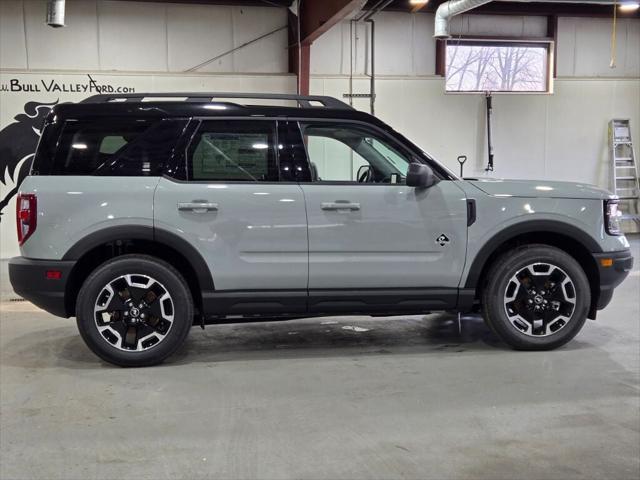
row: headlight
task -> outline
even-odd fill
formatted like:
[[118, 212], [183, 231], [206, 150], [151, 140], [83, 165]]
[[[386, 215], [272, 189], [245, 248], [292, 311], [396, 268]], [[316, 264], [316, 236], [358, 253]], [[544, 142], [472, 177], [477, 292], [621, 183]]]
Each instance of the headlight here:
[[615, 199], [604, 201], [604, 218], [605, 230], [607, 234], [612, 235], [622, 235], [621, 227], [620, 223], [622, 214], [618, 209], [619, 200]]

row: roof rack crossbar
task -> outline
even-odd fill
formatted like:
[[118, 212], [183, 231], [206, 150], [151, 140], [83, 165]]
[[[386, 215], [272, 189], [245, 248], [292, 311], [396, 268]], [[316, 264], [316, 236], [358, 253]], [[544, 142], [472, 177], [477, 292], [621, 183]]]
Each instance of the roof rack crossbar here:
[[139, 102], [146, 98], [184, 98], [186, 102], [211, 102], [217, 99], [225, 99], [229, 98], [244, 99], [288, 100], [297, 102], [298, 106], [306, 108], [322, 106], [326, 108], [343, 109], [353, 109], [351, 106], [335, 98], [328, 96], [309, 96], [290, 94], [260, 93], [206, 92], [168, 92], [164, 93], [147, 93], [125, 94], [101, 94], [88, 97], [79, 103]]

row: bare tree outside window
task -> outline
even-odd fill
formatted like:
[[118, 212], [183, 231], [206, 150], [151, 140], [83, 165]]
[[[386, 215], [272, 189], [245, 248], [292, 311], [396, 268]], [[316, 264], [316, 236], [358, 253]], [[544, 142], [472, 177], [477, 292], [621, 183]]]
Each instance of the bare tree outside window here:
[[548, 44], [532, 44], [497, 42], [473, 42], [455, 41], [447, 44], [446, 53], [447, 60], [446, 77], [446, 90], [452, 92], [480, 92], [489, 91], [496, 92], [500, 91], [517, 92], [548, 92]]

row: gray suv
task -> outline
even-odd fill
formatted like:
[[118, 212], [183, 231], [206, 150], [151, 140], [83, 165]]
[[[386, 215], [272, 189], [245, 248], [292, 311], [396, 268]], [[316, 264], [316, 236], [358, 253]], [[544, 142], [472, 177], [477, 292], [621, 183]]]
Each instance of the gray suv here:
[[192, 325], [330, 315], [381, 315], [420, 314], [437, 310], [482, 311], [487, 323], [504, 342], [517, 349], [545, 351], [565, 344], [612, 299], [613, 289], [627, 276], [633, 261], [627, 241], [619, 229], [616, 197], [594, 186], [568, 182], [461, 179], [384, 123], [333, 98], [284, 95], [179, 93], [93, 96], [80, 103], [57, 105], [46, 119], [32, 168], [17, 198], [17, 233], [22, 255], [9, 264], [12, 287], [20, 295], [54, 315], [77, 318], [78, 330], [92, 351], [106, 361], [127, 367], [159, 364], [183, 343]]

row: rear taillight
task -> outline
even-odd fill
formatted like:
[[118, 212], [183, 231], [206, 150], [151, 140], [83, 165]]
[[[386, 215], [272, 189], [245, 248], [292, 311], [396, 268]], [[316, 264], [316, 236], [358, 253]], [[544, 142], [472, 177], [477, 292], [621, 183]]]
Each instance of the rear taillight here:
[[35, 194], [19, 194], [16, 203], [16, 218], [18, 242], [21, 247], [28, 238], [32, 235], [36, 228], [37, 224], [37, 198]]

